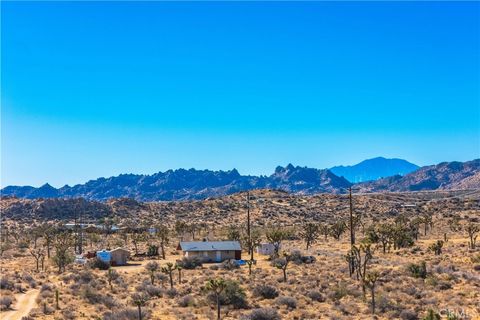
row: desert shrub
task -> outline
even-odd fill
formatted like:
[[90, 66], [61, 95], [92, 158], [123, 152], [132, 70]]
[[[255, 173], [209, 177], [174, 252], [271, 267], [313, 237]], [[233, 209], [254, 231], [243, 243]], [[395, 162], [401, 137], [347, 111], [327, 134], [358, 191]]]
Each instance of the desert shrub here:
[[478, 265], [473, 266], [473, 269], [476, 271], [480, 271], [480, 264]]
[[96, 304], [101, 303], [103, 302], [103, 298], [101, 294], [97, 293], [97, 291], [89, 285], [84, 285], [82, 289], [81, 294], [82, 298], [84, 299], [91, 304]]
[[42, 312], [47, 315], [50, 314], [54, 313], [55, 311], [55, 309], [51, 306], [47, 304], [44, 302], [43, 301], [42, 308]]
[[298, 265], [303, 264], [308, 264], [312, 263], [316, 261], [316, 258], [313, 256], [304, 256], [300, 250], [294, 250], [290, 252], [289, 256], [289, 260]]
[[447, 290], [452, 289], [452, 285], [449, 282], [445, 281], [439, 281], [437, 285], [437, 288], [440, 290]]
[[338, 301], [344, 297], [348, 295], [348, 290], [345, 284], [346, 283], [340, 282], [329, 291], [328, 296], [332, 301]]
[[214, 270], [215, 271], [219, 269], [219, 266], [215, 264], [211, 265], [209, 267], [210, 270]]
[[376, 299], [376, 309], [382, 313], [386, 312], [390, 310], [397, 310], [397, 307], [393, 304], [391, 300], [389, 299], [384, 295], [379, 295]]
[[102, 301], [103, 304], [109, 309], [111, 309], [118, 306], [119, 305], [117, 301], [113, 297], [108, 295], [109, 296], [103, 296]]
[[[103, 320], [125, 320], [138, 319], [138, 310], [135, 308], [131, 308], [127, 309], [123, 309], [114, 311], [109, 311], [103, 314]], [[150, 317], [150, 313], [142, 308], [141, 313], [142, 311], [142, 319], [146, 320], [151, 318]]]
[[110, 264], [107, 262], [100, 260], [102, 259], [94, 258], [89, 263], [89, 265], [92, 269], [107, 270], [110, 268]]
[[149, 282], [145, 281], [144, 282], [137, 286], [136, 289], [139, 292], [145, 292], [148, 296], [153, 297], [161, 297], [163, 293], [163, 291], [161, 287], [158, 287], [150, 284]]
[[178, 293], [176, 289], [174, 288], [170, 289], [169, 289], [165, 291], [165, 294], [170, 298], [175, 298], [173, 297], [177, 296]]
[[76, 314], [74, 310], [70, 308], [62, 310], [62, 318], [68, 320], [72, 320], [76, 319]]
[[424, 279], [427, 277], [427, 273], [426, 262], [424, 261], [420, 263], [422, 264], [417, 264], [413, 263], [409, 264], [407, 268], [411, 276], [415, 278], [420, 278]]
[[473, 256], [470, 258], [472, 263], [480, 263], [480, 253], [478, 254], [477, 254]]
[[279, 305], [284, 305], [289, 308], [292, 309], [296, 308], [297, 304], [297, 300], [295, 298], [286, 296], [282, 296], [282, 297], [277, 298], [276, 303]]
[[429, 309], [426, 316], [421, 320], [439, 320], [441, 319], [440, 315], [433, 310], [431, 309]]
[[194, 256], [192, 257], [183, 257], [182, 260], [177, 260], [177, 264], [181, 266], [184, 269], [194, 269], [202, 266], [202, 260], [198, 257]]
[[24, 290], [22, 283], [15, 283], [14, 288], [15, 291], [21, 293], [25, 292], [25, 288]]
[[253, 296], [257, 297], [261, 297], [265, 299], [272, 299], [277, 298], [279, 294], [278, 290], [274, 287], [269, 285], [263, 284], [254, 287], [252, 291]]
[[0, 298], [0, 310], [6, 310], [10, 309], [10, 308], [14, 301], [14, 298], [10, 296], [4, 296], [3, 294]]
[[280, 320], [281, 318], [277, 311], [275, 309], [271, 308], [259, 308], [251, 311], [251, 313], [242, 317], [241, 319], [244, 320]]
[[[246, 308], [248, 305], [245, 292], [239, 285], [238, 282], [231, 280], [226, 280], [225, 283], [226, 284], [225, 288], [220, 295], [220, 305], [232, 305], [235, 309]], [[216, 298], [215, 294], [211, 293], [207, 297], [210, 303], [216, 304]]]
[[433, 287], [437, 286], [438, 282], [438, 278], [434, 275], [428, 275], [426, 279], [425, 280], [425, 284], [430, 285], [428, 286], [433, 286]]
[[223, 261], [221, 265], [222, 269], [228, 270], [232, 270], [237, 269], [241, 266], [239, 264], [236, 260], [232, 259], [227, 260]]
[[150, 244], [148, 245], [147, 256], [157, 256], [159, 255], [158, 250], [159, 252], [159, 247], [156, 245], [152, 245]]
[[325, 297], [324, 296], [320, 291], [316, 290], [312, 290], [308, 292], [307, 295], [311, 300], [319, 302], [323, 302], [325, 301]]
[[299, 250], [292, 250], [289, 255], [290, 261], [291, 261], [297, 264], [301, 264], [302, 262], [302, 252]]
[[9, 280], [8, 278], [4, 276], [5, 277], [1, 277], [0, 282], [0, 289], [8, 290], [12, 290], [14, 289], [14, 285], [13, 281]]
[[400, 319], [403, 320], [418, 320], [418, 316], [416, 312], [409, 310], [402, 310], [400, 314]]
[[178, 299], [178, 305], [181, 307], [186, 307], [193, 306], [197, 303], [195, 303], [195, 299], [193, 296], [189, 295], [186, 295]]

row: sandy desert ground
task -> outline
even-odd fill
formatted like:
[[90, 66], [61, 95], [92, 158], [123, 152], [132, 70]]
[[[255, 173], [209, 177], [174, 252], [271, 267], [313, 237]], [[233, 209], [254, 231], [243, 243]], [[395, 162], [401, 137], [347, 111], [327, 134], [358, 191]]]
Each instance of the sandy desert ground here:
[[[169, 233], [165, 259], [134, 254], [134, 234], [122, 233], [84, 235], [85, 250], [120, 246], [128, 248], [133, 253], [128, 266], [111, 267], [110, 271], [97, 269], [91, 262], [84, 265], [69, 263], [64, 271], [59, 273], [54, 259], [56, 255], [55, 238], [52, 242], [51, 259], [45, 258], [44, 267], [37, 270], [33, 255], [36, 239], [39, 250], [45, 250], [45, 236], [33, 236], [35, 230], [49, 221], [39, 217], [29, 224], [21, 217], [4, 218], [2, 238], [1, 279], [2, 306], [1, 319], [139, 319], [138, 304], [144, 319], [217, 319], [216, 299], [206, 283], [211, 279], [222, 279], [225, 287], [221, 294], [221, 319], [480, 319], [480, 244], [472, 248], [467, 229], [480, 224], [479, 192], [354, 195], [354, 216], [359, 218], [355, 228], [356, 244], [362, 263], [366, 256], [371, 255], [365, 266], [365, 275], [350, 274], [346, 255], [351, 251], [350, 234], [348, 228], [348, 197], [329, 195], [306, 197], [262, 190], [253, 192], [250, 203], [252, 227], [264, 243], [274, 230], [284, 232], [278, 259], [256, 254], [251, 276], [247, 265], [237, 266], [231, 263], [206, 263], [191, 270], [187, 264], [181, 264], [182, 254], [176, 250], [179, 239], [191, 239], [191, 229], [178, 227], [180, 221], [187, 225], [196, 225], [195, 238], [226, 239], [239, 236], [244, 241], [246, 214], [245, 193], [216, 199], [183, 203], [154, 203], [127, 205], [117, 211], [116, 224], [129, 224], [129, 218], [167, 226]], [[380, 227], [387, 224], [405, 232], [407, 225], [418, 225], [418, 240], [396, 249], [392, 246], [385, 254], [379, 239]], [[145, 234], [137, 243], [139, 254], [146, 253], [148, 245], [159, 244], [159, 237]], [[306, 249], [304, 230], [309, 222], [319, 228], [311, 248]], [[161, 270], [168, 262], [177, 263], [184, 268], [172, 272], [173, 287], [170, 286], [169, 273]], [[334, 236], [336, 223], [345, 225], [337, 241]], [[274, 264], [288, 261], [285, 282], [282, 269]], [[435, 253], [435, 244], [443, 240], [440, 252]], [[375, 299], [375, 314], [372, 314], [372, 286]], [[242, 258], [249, 259], [247, 250], [244, 244]], [[8, 210], [8, 205], [3, 202], [3, 210]], [[67, 220], [55, 219], [58, 224]], [[73, 255], [73, 246], [67, 250]]]

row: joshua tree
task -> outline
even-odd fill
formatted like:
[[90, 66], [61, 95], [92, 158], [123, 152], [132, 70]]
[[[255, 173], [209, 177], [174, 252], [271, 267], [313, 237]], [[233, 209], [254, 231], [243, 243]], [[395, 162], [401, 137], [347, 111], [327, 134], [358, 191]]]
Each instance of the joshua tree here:
[[40, 260], [41, 262], [45, 255], [45, 249], [42, 247], [39, 247], [35, 248], [31, 248], [29, 249], [30, 253], [34, 258], [36, 263], [36, 271], [39, 272], [39, 266]]
[[323, 234], [325, 242], [326, 241], [328, 240], [328, 236], [330, 233], [330, 228], [328, 224], [323, 224], [323, 223], [319, 225], [320, 232]]
[[449, 229], [453, 232], [457, 232], [461, 230], [460, 218], [458, 216], [454, 216], [453, 218], [448, 221], [449, 225]]
[[176, 268], [177, 267], [173, 265], [173, 263], [168, 262], [165, 267], [163, 267], [162, 266], [161, 271], [169, 276], [170, 282], [170, 286], [172, 290], [174, 288], [173, 277], [173, 272]]
[[370, 289], [372, 302], [372, 314], [375, 314], [375, 287], [376, 283], [380, 277], [380, 275], [378, 272], [374, 271], [375, 272], [370, 272], [366, 274], [365, 279], [365, 286], [366, 286]]
[[150, 261], [152, 262], [148, 262], [145, 266], [146, 271], [147, 270], [150, 276], [152, 286], [154, 284], [156, 274], [160, 267], [158, 263], [154, 261]]
[[161, 226], [157, 226], [156, 230], [156, 234], [159, 241], [161, 250], [162, 258], [165, 259], [165, 245], [169, 243], [170, 232], [167, 226], [163, 225], [159, 225]]
[[246, 264], [248, 265], [249, 271], [249, 275], [253, 274], [252, 273], [252, 265], [254, 264], [254, 260], [246, 260]]
[[182, 271], [183, 267], [181, 265], [177, 264], [175, 265], [175, 269], [179, 270], [178, 271], [178, 283], [181, 284], [182, 275]]
[[387, 247], [389, 252], [390, 250], [392, 240], [393, 226], [387, 223], [383, 223], [385, 224], [380, 224], [376, 230], [376, 233], [378, 241], [379, 242], [381, 243], [383, 251], [383, 253], [386, 253]]
[[425, 214], [422, 219], [424, 226], [424, 234], [426, 237], [428, 229], [428, 228], [433, 226], [433, 220], [431, 215], [427, 214]]
[[226, 236], [225, 234], [227, 240], [235, 241], [239, 241], [241, 238], [241, 233], [239, 230], [238, 226], [234, 225], [229, 225], [227, 228], [226, 232]]
[[283, 271], [283, 279], [285, 283], [287, 280], [287, 275], [286, 271], [288, 267], [288, 265], [290, 261], [290, 255], [286, 253], [283, 253], [284, 257], [282, 258], [278, 258], [273, 262], [274, 266]]
[[244, 241], [248, 250], [250, 253], [250, 260], [254, 260], [254, 252], [256, 247], [261, 244], [261, 234], [259, 230], [252, 229], [250, 233], [250, 237], [248, 237], [248, 234], [244, 236]]
[[134, 293], [132, 296], [132, 302], [138, 309], [138, 319], [141, 320], [142, 320], [142, 312], [141, 308], [147, 304], [149, 298], [147, 294], [143, 293]]
[[475, 249], [476, 245], [476, 241], [478, 236], [478, 234], [480, 231], [480, 225], [470, 222], [466, 227], [465, 229], [467, 232], [470, 239], [470, 247], [471, 249]]
[[420, 226], [423, 222], [423, 221], [422, 217], [416, 217], [409, 222], [410, 229], [416, 241], [418, 238], [420, 231]]
[[338, 241], [343, 233], [344, 233], [346, 229], [346, 225], [344, 221], [338, 221], [336, 222], [330, 226], [330, 232], [333, 237]]
[[47, 252], [47, 258], [50, 259], [50, 251], [52, 244], [53, 241], [55, 237], [55, 233], [57, 232], [56, 228], [54, 226], [47, 224], [45, 224], [42, 228], [42, 235], [45, 242], [45, 244]]
[[137, 255], [139, 254], [138, 249], [139, 244], [146, 241], [146, 237], [144, 232], [139, 230], [134, 230], [130, 237], [133, 245], [134, 245], [135, 255]]
[[320, 230], [318, 225], [314, 223], [310, 222], [308, 223], [307, 223], [302, 226], [302, 230], [300, 231], [300, 235], [304, 240], [306, 244], [306, 250], [308, 250], [312, 244], [316, 242], [320, 234]]
[[195, 240], [195, 234], [198, 229], [198, 226], [194, 223], [190, 223], [192, 224], [187, 225], [186, 230], [191, 234], [192, 240]]
[[107, 271], [106, 277], [110, 287], [111, 291], [113, 291], [113, 281], [119, 278], [119, 274], [114, 269], [110, 268]]
[[212, 279], [208, 280], [205, 286], [206, 290], [214, 293], [216, 299], [217, 309], [217, 320], [221, 320], [221, 307], [220, 296], [226, 287], [226, 283], [224, 279], [219, 278], [217, 279]]
[[54, 245], [55, 249], [55, 255], [53, 258], [55, 264], [57, 265], [59, 273], [63, 272], [69, 263], [73, 262], [73, 258], [69, 251], [74, 245], [74, 240], [71, 234], [67, 232], [60, 232], [55, 235]]
[[274, 256], [278, 258], [281, 242], [287, 238], [287, 233], [279, 227], [277, 226], [267, 231], [266, 234], [267, 241], [271, 243], [274, 247]]
[[434, 255], [439, 255], [442, 253], [442, 249], [444, 244], [444, 241], [441, 240], [437, 240], [436, 242], [429, 246], [429, 250], [433, 251], [436, 254]]
[[366, 241], [367, 242], [361, 242], [359, 246], [353, 245], [351, 251], [351, 255], [356, 266], [357, 279], [361, 280], [362, 286], [362, 291], [365, 298], [366, 295], [366, 287], [365, 287], [367, 271], [367, 267], [370, 261], [373, 257], [373, 250], [370, 242]]
[[175, 222], [175, 231], [177, 235], [177, 236], [181, 237], [181, 239], [183, 242], [184, 234], [187, 230], [188, 227], [186, 223], [182, 221], [179, 220]]

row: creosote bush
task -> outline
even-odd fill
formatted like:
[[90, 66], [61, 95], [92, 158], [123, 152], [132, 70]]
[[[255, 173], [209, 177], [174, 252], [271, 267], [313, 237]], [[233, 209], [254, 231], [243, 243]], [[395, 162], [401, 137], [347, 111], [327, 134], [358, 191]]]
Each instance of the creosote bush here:
[[6, 310], [10, 309], [10, 308], [14, 301], [14, 299], [12, 296], [8, 296], [2, 295], [0, 298], [0, 310]]
[[307, 295], [311, 300], [318, 302], [323, 302], [325, 301], [325, 297], [324, 296], [320, 291], [316, 290], [312, 290], [308, 292]]
[[276, 299], [276, 303], [279, 305], [284, 305], [288, 308], [291, 309], [295, 309], [297, 305], [297, 301], [295, 298], [286, 296], [283, 296]]
[[195, 306], [196, 304], [195, 298], [191, 295], [186, 295], [178, 299], [178, 305], [181, 307], [186, 307]]
[[281, 320], [280, 316], [276, 310], [272, 308], [259, 308], [251, 311], [251, 313], [242, 317], [241, 319], [244, 320]]
[[102, 259], [94, 258], [89, 263], [89, 265], [92, 269], [107, 270], [110, 268], [110, 264], [107, 262], [100, 260]]
[[[225, 280], [225, 289], [221, 292], [220, 297], [220, 305], [232, 305], [236, 309], [246, 308], [248, 305], [245, 292], [243, 288], [241, 288], [238, 282], [231, 280]], [[207, 297], [212, 304], [216, 304], [216, 298], [214, 294], [210, 293]]]
[[269, 285], [263, 284], [254, 287], [252, 291], [253, 296], [256, 297], [261, 297], [264, 299], [272, 299], [277, 298], [279, 294], [278, 290], [274, 287]]
[[194, 269], [202, 266], [202, 260], [198, 257], [195, 256], [191, 257], [184, 257], [180, 260], [178, 260], [177, 259], [176, 264], [180, 266], [184, 269]]

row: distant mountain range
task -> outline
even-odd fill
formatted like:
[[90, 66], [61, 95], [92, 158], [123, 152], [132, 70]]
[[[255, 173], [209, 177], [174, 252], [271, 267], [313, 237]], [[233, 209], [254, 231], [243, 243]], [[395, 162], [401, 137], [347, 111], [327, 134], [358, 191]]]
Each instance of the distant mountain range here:
[[380, 178], [388, 177], [396, 175], [404, 175], [416, 170], [420, 167], [403, 159], [388, 159], [381, 157], [366, 160], [352, 166], [336, 166], [329, 169], [337, 176], [342, 176], [352, 183], [356, 183], [376, 180]]
[[[125, 174], [108, 178], [101, 178], [70, 187], [66, 186], [57, 189], [47, 184], [37, 188], [29, 186], [8, 186], [1, 190], [2, 196], [14, 196], [22, 198], [68, 198], [81, 197], [93, 200], [104, 200], [115, 198], [127, 197], [142, 201], [179, 200], [201, 199], [220, 196], [253, 189], [279, 189], [298, 194], [333, 193], [343, 193], [348, 188], [354, 185], [356, 189], [367, 192], [432, 190], [439, 189], [480, 188], [480, 159], [467, 162], [452, 162], [419, 168], [415, 165], [400, 159], [374, 158], [353, 166], [319, 169], [295, 166], [290, 164], [285, 167], [278, 166], [270, 176], [243, 176], [235, 169], [228, 171], [219, 171], [186, 169], [170, 170], [150, 175]], [[352, 182], [375, 180], [368, 182], [352, 183]]]
[[404, 191], [439, 190], [470, 189], [476, 189], [480, 188], [480, 159], [476, 159], [468, 162], [445, 162], [435, 165], [422, 167], [413, 172], [403, 176], [397, 175], [358, 185], [361, 190], [365, 192]]

